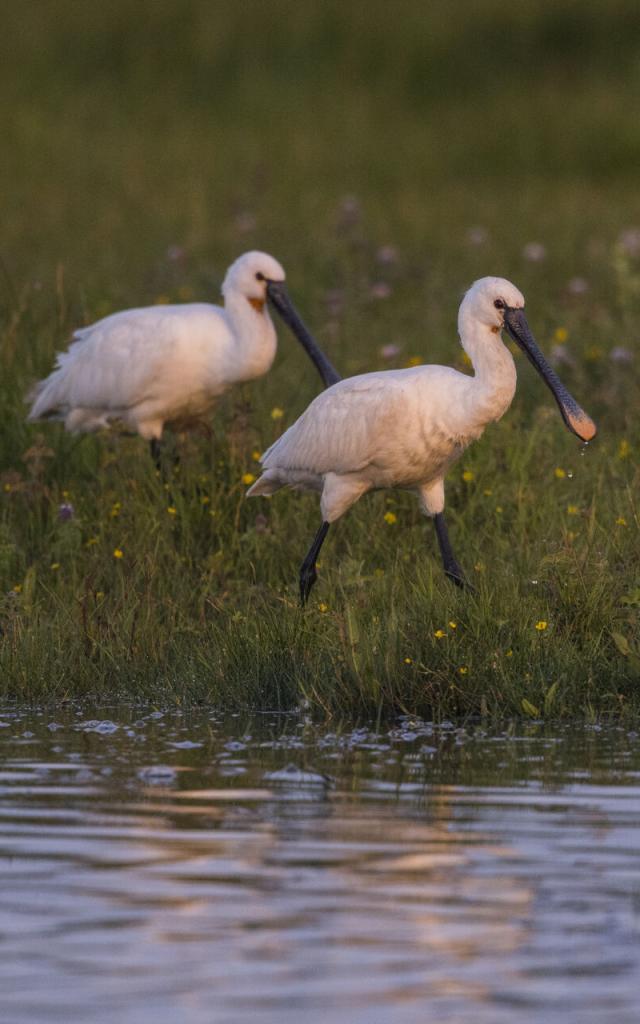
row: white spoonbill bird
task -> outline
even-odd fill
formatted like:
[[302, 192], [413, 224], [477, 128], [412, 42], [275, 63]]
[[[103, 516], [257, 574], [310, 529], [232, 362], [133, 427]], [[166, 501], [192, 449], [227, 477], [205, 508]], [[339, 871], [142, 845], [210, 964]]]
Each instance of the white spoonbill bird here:
[[523, 313], [524, 299], [518, 288], [503, 278], [487, 277], [476, 281], [463, 298], [457, 323], [461, 342], [476, 372], [471, 376], [448, 367], [433, 365], [363, 374], [340, 381], [318, 395], [301, 416], [262, 456], [263, 473], [247, 494], [268, 496], [284, 486], [321, 492], [322, 524], [300, 569], [300, 595], [303, 606], [316, 579], [316, 561], [330, 524], [339, 518], [368, 490], [395, 487], [416, 492], [425, 514], [434, 518], [445, 574], [461, 587], [466, 581], [450, 545], [444, 514], [444, 475], [472, 441], [480, 437], [487, 423], [500, 419], [512, 402], [517, 384], [513, 356], [500, 338], [503, 328], [522, 349], [551, 390], [567, 427], [585, 443], [595, 436], [597, 427], [571, 396], [539, 350]]
[[154, 458], [159, 456], [159, 444], [166, 422], [200, 419], [231, 385], [263, 376], [271, 367], [276, 353], [276, 333], [266, 305], [269, 298], [305, 348], [327, 386], [340, 378], [299, 319], [284, 286], [285, 273], [279, 262], [265, 252], [251, 251], [239, 257], [228, 269], [222, 287], [224, 307], [203, 303], [153, 306], [120, 311], [75, 332], [69, 350], [58, 355], [56, 367], [48, 377], [36, 385], [29, 397], [33, 401], [29, 420], [61, 418], [70, 432], [92, 432], [117, 422], [151, 442]]

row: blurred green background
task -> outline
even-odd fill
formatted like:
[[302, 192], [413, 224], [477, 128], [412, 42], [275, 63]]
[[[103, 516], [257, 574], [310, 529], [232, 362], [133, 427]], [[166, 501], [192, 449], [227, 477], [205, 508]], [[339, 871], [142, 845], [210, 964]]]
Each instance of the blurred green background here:
[[593, 231], [617, 230], [638, 218], [640, 149], [640, 6], [633, 0], [519, 0], [509, 5], [495, 0], [415, 0], [351, 2], [296, 0], [218, 0], [54, 1], [3, 5], [2, 88], [2, 252], [15, 276], [51, 272], [52, 261], [63, 260], [86, 289], [116, 287], [123, 268], [138, 290], [151, 261], [162, 259], [169, 245], [185, 245], [197, 260], [211, 259], [219, 269], [244, 245], [263, 244], [290, 261], [291, 240], [297, 236], [300, 281], [316, 266], [327, 272], [326, 236], [339, 201], [348, 194], [360, 199], [370, 229], [440, 263], [440, 252], [465, 243], [459, 231], [467, 220], [491, 228], [490, 270], [518, 275], [523, 225], [544, 237], [569, 274], [580, 269], [583, 245]]

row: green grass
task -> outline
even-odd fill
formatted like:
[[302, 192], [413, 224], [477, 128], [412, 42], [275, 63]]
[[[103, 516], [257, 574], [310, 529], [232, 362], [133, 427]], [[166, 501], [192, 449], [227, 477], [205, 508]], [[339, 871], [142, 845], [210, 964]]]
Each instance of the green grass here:
[[[331, 714], [579, 714], [636, 713], [640, 706], [638, 499], [640, 258], [619, 242], [622, 232], [640, 223], [637, 167], [640, 156], [640, 15], [634, 2], [471, 4], [402, 0], [391, 18], [389, 3], [295, 2], [82, 4], [61, 0], [49, 5], [6, 5], [2, 85], [0, 392], [4, 417], [0, 455], [0, 693], [21, 700], [54, 700], [80, 695], [211, 701], [228, 707], [291, 707], [304, 701]], [[138, 438], [70, 438], [58, 427], [27, 427], [22, 396], [77, 327], [115, 309], [167, 299], [216, 298], [225, 267], [241, 250], [263, 247], [284, 261], [293, 298], [343, 374], [421, 359], [463, 366], [454, 328], [460, 294], [476, 276], [503, 273], [525, 292], [530, 323], [546, 352], [561, 327], [574, 365], [561, 369], [566, 383], [599, 424], [600, 434], [584, 455], [563, 425], [543, 385], [521, 358], [514, 407], [466, 455], [448, 478], [447, 507], [453, 544], [477, 591], [461, 595], [442, 577], [433, 530], [410, 496], [393, 492], [368, 496], [333, 529], [322, 553], [321, 577], [304, 614], [296, 606], [298, 565], [319, 522], [316, 499], [289, 493], [246, 503], [242, 475], [258, 470], [253, 458], [300, 412], [319, 387], [312, 368], [285, 332], [272, 374], [222, 400], [212, 420], [212, 437], [176, 438], [182, 462], [168, 494]], [[547, 247], [543, 262], [527, 261], [522, 249], [533, 240]], [[630, 367], [611, 361], [610, 352], [622, 344], [636, 355]], [[402, 347], [396, 363], [384, 363], [379, 348], [391, 342]], [[585, 294], [573, 295], [568, 283], [578, 276], [589, 284]], [[71, 501], [74, 518], [61, 522], [58, 508]], [[388, 283], [390, 297], [376, 299], [372, 286]], [[387, 246], [396, 247], [397, 261], [384, 263]]]

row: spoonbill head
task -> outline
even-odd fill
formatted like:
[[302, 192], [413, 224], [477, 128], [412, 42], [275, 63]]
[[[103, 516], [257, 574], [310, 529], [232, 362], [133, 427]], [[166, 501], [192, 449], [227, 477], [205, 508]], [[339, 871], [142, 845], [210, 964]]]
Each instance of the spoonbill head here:
[[596, 427], [593, 421], [576, 402], [546, 360], [539, 348], [530, 329], [524, 313], [525, 300], [521, 292], [510, 282], [505, 279], [496, 277], [485, 277], [475, 282], [466, 294], [461, 304], [458, 319], [459, 332], [462, 345], [474, 364], [482, 360], [482, 353], [478, 351], [478, 347], [486, 344], [488, 339], [484, 337], [482, 331], [474, 330], [475, 325], [482, 324], [489, 328], [491, 333], [498, 336], [503, 328], [524, 353], [552, 392], [567, 427], [582, 441], [587, 442], [595, 437]]
[[514, 359], [502, 339], [503, 329], [521, 347], [552, 392], [567, 426], [583, 441], [591, 440], [597, 431], [594, 423], [570, 394], [540, 352], [525, 317], [523, 293], [504, 278], [487, 277], [475, 282], [463, 298], [458, 317], [460, 340], [474, 367], [472, 376], [444, 366], [432, 365], [364, 374], [338, 382], [316, 397], [303, 414], [262, 457], [263, 473], [247, 494], [268, 496], [284, 486], [320, 491], [322, 524], [300, 569], [300, 596], [303, 605], [316, 578], [316, 560], [329, 526], [369, 490], [394, 487], [415, 491], [425, 514], [434, 518], [445, 573], [458, 585], [465, 586], [465, 577], [453, 553], [444, 517], [444, 476], [472, 441], [479, 438], [487, 424], [502, 417], [511, 403], [517, 386]]
[[[70, 432], [92, 432], [118, 422], [150, 441], [156, 458], [165, 423], [199, 420], [209, 411], [216, 398], [235, 383], [255, 379], [269, 371], [276, 353], [276, 333], [266, 304], [269, 297], [291, 324], [301, 322], [284, 286], [285, 273], [280, 263], [265, 252], [253, 251], [240, 256], [227, 270], [222, 287], [224, 307], [203, 303], [163, 305], [123, 310], [75, 332], [68, 350], [58, 356], [55, 370], [32, 390], [29, 420], [62, 419]], [[333, 383], [337, 375], [309, 333], [300, 331], [300, 341], [327, 384]]]
[[232, 300], [236, 296], [242, 296], [259, 312], [263, 310], [267, 300], [267, 290], [269, 283], [283, 284], [286, 277], [284, 269], [276, 259], [268, 254], [260, 251], [250, 251], [237, 258], [228, 269], [222, 284], [221, 291], [225, 301]]
[[495, 334], [501, 329], [503, 320], [502, 309], [507, 308], [522, 309], [525, 304], [525, 298], [516, 286], [504, 278], [488, 276], [475, 281], [465, 294], [459, 308], [458, 323], [461, 344], [466, 350], [469, 339], [468, 329], [475, 322], [485, 325]]
[[281, 265], [274, 258], [263, 252], [255, 251], [242, 255], [229, 269], [222, 287], [222, 292], [225, 298], [237, 294], [244, 295], [255, 310], [261, 313], [268, 299], [301, 344], [318, 370], [325, 386], [329, 386], [339, 380], [340, 376], [319, 347], [301, 319], [288, 293], [285, 283], [285, 273]]

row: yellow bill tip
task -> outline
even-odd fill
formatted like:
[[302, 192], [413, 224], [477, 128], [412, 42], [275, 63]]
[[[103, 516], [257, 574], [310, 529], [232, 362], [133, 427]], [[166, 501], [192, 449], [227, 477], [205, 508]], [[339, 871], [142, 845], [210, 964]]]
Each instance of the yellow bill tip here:
[[581, 409], [579, 413], [571, 413], [566, 410], [566, 415], [568, 424], [573, 431], [582, 441], [586, 442], [590, 441], [596, 436], [597, 430], [595, 422], [586, 414]]

